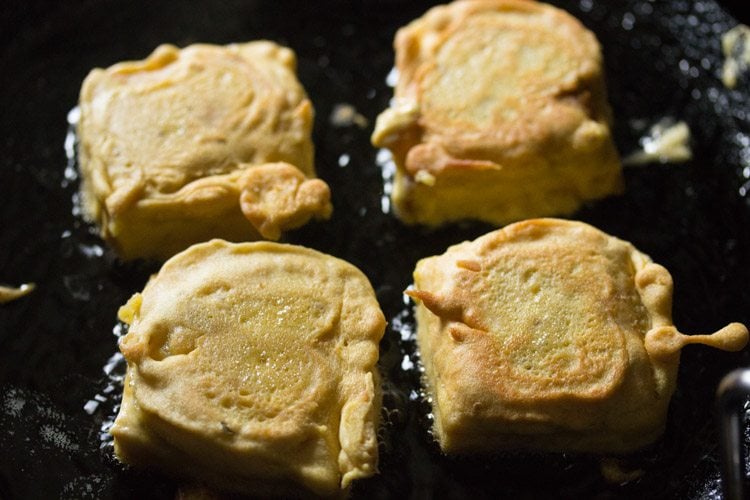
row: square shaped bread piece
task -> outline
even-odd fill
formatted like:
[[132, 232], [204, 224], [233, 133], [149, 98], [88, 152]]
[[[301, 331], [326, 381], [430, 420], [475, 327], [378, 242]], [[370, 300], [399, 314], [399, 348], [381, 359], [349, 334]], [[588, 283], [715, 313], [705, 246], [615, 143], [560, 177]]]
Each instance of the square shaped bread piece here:
[[202, 481], [218, 489], [262, 496], [338, 495], [355, 479], [376, 473], [378, 456], [377, 433], [381, 396], [377, 367], [379, 343], [386, 323], [367, 278], [357, 269], [344, 261], [303, 247], [266, 242], [234, 244], [216, 240], [191, 247], [167, 261], [156, 276], [120, 310], [120, 318], [131, 326], [119, 345], [128, 363], [122, 406], [111, 431], [115, 441], [115, 454], [125, 463], [157, 468], [190, 481]]
[[551, 219], [536, 219], [513, 224], [472, 241], [450, 247], [444, 254], [419, 261], [414, 274], [415, 289], [407, 292], [417, 300], [417, 339], [435, 419], [435, 433], [444, 452], [461, 453], [517, 448], [537, 450], [615, 453], [632, 451], [656, 440], [663, 431], [670, 399], [675, 387], [680, 349], [687, 343], [702, 343], [728, 350], [740, 350], [747, 342], [747, 328], [735, 322], [713, 335], [684, 336], [671, 323], [672, 281], [669, 272], [628, 243], [582, 223]]
[[464, 219], [475, 219], [498, 225], [531, 217], [571, 214], [585, 201], [597, 199], [622, 190], [621, 166], [609, 129], [611, 111], [607, 103], [600, 47], [594, 35], [568, 13], [546, 4], [521, 0], [466, 0], [432, 8], [424, 15], [398, 31], [395, 41], [397, 81], [392, 105], [379, 116], [372, 138], [373, 145], [390, 149], [396, 165], [392, 199], [396, 215], [405, 222], [433, 225]]
[[295, 74], [296, 58], [292, 51], [265, 40], [225, 46], [199, 44], [180, 49], [170, 45], [159, 46], [146, 60], [119, 63], [106, 69], [94, 69], [86, 78], [81, 88], [78, 130], [83, 214], [99, 225], [102, 236], [126, 259], [138, 257], [165, 259], [193, 244], [217, 237], [235, 241], [278, 239], [282, 230], [298, 227], [313, 217], [324, 218], [331, 213], [329, 186], [314, 177], [312, 136], [313, 108]]

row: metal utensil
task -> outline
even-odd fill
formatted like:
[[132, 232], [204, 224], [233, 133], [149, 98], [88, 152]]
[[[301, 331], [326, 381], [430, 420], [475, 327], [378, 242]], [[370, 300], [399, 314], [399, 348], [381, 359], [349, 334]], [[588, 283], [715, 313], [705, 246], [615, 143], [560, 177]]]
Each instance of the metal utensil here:
[[750, 396], [750, 368], [743, 368], [732, 371], [721, 380], [717, 390], [717, 406], [719, 417], [719, 423], [722, 464], [722, 480], [725, 497], [729, 500], [740, 500], [744, 498], [745, 484], [745, 453], [742, 436], [745, 408]]

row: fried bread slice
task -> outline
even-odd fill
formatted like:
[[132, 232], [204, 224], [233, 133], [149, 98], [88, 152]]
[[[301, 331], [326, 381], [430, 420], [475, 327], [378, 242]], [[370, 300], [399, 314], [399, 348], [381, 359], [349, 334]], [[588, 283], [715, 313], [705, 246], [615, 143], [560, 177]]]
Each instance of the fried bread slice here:
[[588, 452], [629, 452], [657, 440], [664, 428], [669, 402], [676, 385], [680, 349], [687, 343], [702, 343], [729, 350], [743, 349], [749, 334], [744, 326], [735, 322], [712, 336], [685, 336], [676, 331], [671, 320], [672, 280], [669, 272], [627, 242], [608, 235], [584, 223], [551, 219], [535, 219], [509, 225], [472, 241], [450, 247], [444, 254], [419, 261], [414, 274], [415, 289], [406, 292], [417, 300], [417, 339], [435, 417], [435, 434], [444, 451], [457, 453], [514, 448]]
[[131, 326], [119, 345], [129, 365], [122, 408], [112, 428], [117, 456], [126, 463], [156, 467], [181, 477], [189, 476], [227, 490], [263, 495], [285, 495], [299, 490], [334, 496], [354, 480], [377, 472], [377, 429], [380, 405], [380, 389], [377, 369], [378, 345], [386, 324], [368, 280], [347, 262], [302, 247], [266, 242], [232, 244], [219, 240], [193, 246], [169, 260], [144, 288], [121, 309], [120, 318]]
[[434, 8], [399, 31], [395, 39], [396, 67], [399, 76], [392, 105], [379, 116], [372, 137], [373, 145], [390, 149], [396, 165], [392, 199], [396, 213], [404, 222], [434, 225], [465, 219], [476, 219], [499, 225], [530, 217], [573, 213], [584, 202], [618, 192], [622, 188], [621, 166], [609, 129], [611, 111], [607, 102], [600, 47], [594, 35], [568, 13], [546, 4], [523, 0], [463, 0]]
[[[265, 40], [224, 46], [197, 44], [182, 49], [162, 44], [145, 60], [122, 62], [106, 69], [95, 69], [85, 78], [80, 95], [81, 114], [78, 129], [83, 214], [100, 226], [101, 235], [113, 245], [123, 258], [147, 257], [165, 259], [192, 244], [216, 237], [239, 241], [278, 238], [281, 230], [294, 228], [313, 218], [327, 218], [331, 211], [329, 187], [321, 180], [314, 178], [312, 131], [313, 108], [295, 74], [296, 60], [293, 51]], [[240, 197], [276, 191], [304, 193], [299, 200], [293, 195], [263, 209], [269, 216], [258, 219], [257, 212], [240, 203]], [[263, 176], [252, 170], [263, 164]], [[293, 215], [275, 218], [276, 212]]]

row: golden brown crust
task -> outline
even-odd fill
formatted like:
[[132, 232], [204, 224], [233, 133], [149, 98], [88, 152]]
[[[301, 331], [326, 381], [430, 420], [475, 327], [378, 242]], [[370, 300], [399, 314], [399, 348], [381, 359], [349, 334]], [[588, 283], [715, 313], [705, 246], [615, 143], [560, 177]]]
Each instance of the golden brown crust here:
[[661, 332], [665, 328], [674, 330], [671, 318], [672, 284], [670, 274], [628, 243], [582, 223], [550, 219], [536, 219], [513, 224], [472, 241], [450, 247], [445, 254], [420, 260], [414, 273], [415, 290], [406, 292], [417, 300], [418, 342], [425, 369], [426, 382], [433, 398], [436, 436], [445, 452], [485, 451], [513, 447], [569, 451], [622, 452], [634, 450], [657, 439], [664, 425], [669, 401], [675, 386], [680, 347], [687, 343], [702, 343], [735, 350], [746, 345], [748, 332], [742, 326], [731, 326], [710, 337], [681, 337], [678, 349], [666, 349]]
[[[242, 173], [259, 164], [282, 162], [290, 163], [308, 177], [315, 176], [311, 136], [313, 108], [295, 75], [295, 57], [291, 51], [268, 41], [222, 46], [199, 44], [180, 49], [170, 45], [159, 46], [146, 60], [119, 63], [107, 69], [95, 69], [85, 78], [80, 95], [79, 152], [82, 180], [83, 205], [86, 215], [101, 226], [102, 233], [125, 258], [142, 257], [166, 258], [192, 243], [215, 237], [257, 239], [260, 234], [243, 218], [239, 206]], [[331, 213], [327, 191], [317, 190], [317, 213], [301, 210], [295, 220], [296, 224]]]
[[[606, 99], [599, 45], [594, 36], [570, 15], [546, 4], [521, 0], [464, 0], [434, 8], [398, 32], [395, 43], [398, 78], [393, 106], [381, 114], [372, 137], [374, 145], [391, 149], [397, 168], [393, 197], [398, 215], [405, 221], [432, 224], [473, 217], [497, 224], [531, 216], [573, 212], [583, 200], [602, 197], [618, 190], [621, 184], [619, 161], [608, 128], [610, 112]], [[531, 200], [524, 183], [529, 183], [543, 193]]]
[[240, 205], [244, 215], [265, 239], [276, 240], [280, 238], [282, 230], [295, 228], [304, 224], [313, 216], [328, 218], [331, 212], [330, 192], [326, 183], [319, 179], [307, 179], [301, 171], [291, 165], [283, 163], [273, 163], [259, 166], [246, 170], [240, 181], [242, 188], [240, 199]]
[[259, 493], [255, 483], [268, 483], [260, 493], [278, 492], [276, 483], [292, 482], [323, 496], [337, 493], [357, 478], [375, 474], [377, 465], [377, 426], [380, 404], [380, 390], [377, 372], [378, 344], [386, 324], [367, 279], [357, 270], [343, 261], [300, 247], [261, 242], [234, 245], [218, 240], [194, 246], [169, 260], [140, 294], [136, 294], [119, 313], [131, 327], [119, 346], [128, 362], [128, 383], [123, 408], [113, 428], [118, 456], [129, 462], [158, 466], [173, 472], [188, 466], [199, 478], [224, 488]]

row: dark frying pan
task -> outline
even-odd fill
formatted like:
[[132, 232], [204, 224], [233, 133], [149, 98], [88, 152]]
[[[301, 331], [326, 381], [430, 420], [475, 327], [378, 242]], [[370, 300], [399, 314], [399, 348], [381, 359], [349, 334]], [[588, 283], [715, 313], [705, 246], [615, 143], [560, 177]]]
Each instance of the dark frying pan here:
[[[712, 408], [714, 392], [723, 373], [749, 364], [750, 352], [730, 354], [699, 348], [685, 350], [665, 436], [657, 444], [632, 456], [607, 458], [561, 454], [506, 453], [480, 458], [441, 457], [429, 434], [428, 408], [419, 398], [419, 375], [414, 363], [413, 321], [401, 298], [417, 258], [442, 252], [447, 245], [482, 234], [490, 228], [480, 224], [462, 224], [431, 231], [405, 226], [381, 210], [382, 180], [368, 137], [375, 117], [392, 96], [384, 81], [393, 61], [391, 44], [395, 29], [424, 12], [431, 2], [386, 0], [322, 2], [242, 1], [203, 2], [97, 1], [60, 2], [37, 0], [3, 6], [0, 22], [0, 283], [37, 282], [35, 293], [0, 308], [0, 498], [171, 498], [178, 484], [160, 475], [125, 468], [112, 459], [111, 447], [101, 429], [112, 418], [118, 399], [117, 377], [123, 367], [116, 360], [116, 310], [159, 266], [141, 262], [124, 264], [116, 260], [92, 229], [74, 214], [77, 179], [65, 167], [66, 113], [76, 104], [79, 85], [90, 68], [145, 56], [159, 43], [228, 42], [267, 38], [290, 46], [298, 53], [300, 77], [317, 109], [315, 134], [318, 174], [332, 186], [335, 211], [332, 221], [309, 226], [289, 235], [287, 240], [339, 256], [360, 267], [371, 279], [390, 325], [380, 348], [385, 385], [380, 475], [355, 485], [353, 497], [548, 498], [708, 498], [720, 496], [717, 429]], [[720, 82], [720, 35], [736, 24], [741, 2], [720, 7], [715, 1], [579, 1], [555, 1], [595, 31], [604, 46], [610, 95], [616, 118], [616, 141], [623, 154], [636, 148], [642, 125], [667, 115], [687, 121], [692, 131], [693, 160], [681, 165], [652, 165], [626, 171], [626, 194], [588, 205], [575, 216], [634, 244], [672, 271], [675, 283], [675, 321], [684, 332], [707, 332], [730, 321], [750, 322], [750, 113], [748, 78], [731, 92]], [[369, 127], [333, 125], [329, 119], [336, 104], [350, 104], [369, 120]], [[625, 473], [618, 482], [604, 479], [601, 463]]]

